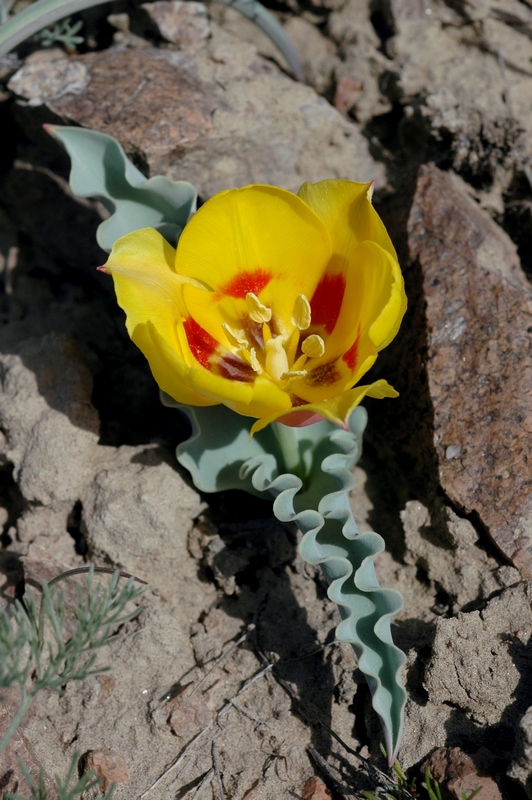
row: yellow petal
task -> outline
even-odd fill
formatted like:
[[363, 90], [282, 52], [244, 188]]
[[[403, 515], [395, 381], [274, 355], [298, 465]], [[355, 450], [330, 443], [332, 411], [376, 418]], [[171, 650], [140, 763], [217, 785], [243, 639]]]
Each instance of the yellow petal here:
[[188, 384], [192, 370], [158, 332], [152, 322], [138, 324], [132, 333], [132, 339], [147, 358], [153, 376], [159, 387], [179, 403], [196, 406], [209, 406], [219, 404], [219, 401], [208, 398], [191, 389]]
[[[295, 407], [292, 411], [297, 412], [307, 411], [318, 414], [333, 423], [347, 429], [349, 416], [366, 395], [378, 399], [398, 397], [398, 393], [385, 380], [379, 380], [370, 385], [356, 387], [332, 398], [318, 402]], [[271, 414], [258, 420], [251, 428], [251, 436], [286, 414], [286, 412]]]
[[243, 300], [248, 293], [254, 293], [288, 328], [296, 298], [300, 293], [311, 296], [329, 260], [331, 253], [330, 237], [324, 224], [308, 205], [295, 195], [285, 190], [269, 186], [257, 185], [222, 192], [205, 203], [186, 226], [179, 240], [176, 257], [176, 272], [205, 284], [213, 291], [213, 303], [224, 296]]
[[324, 222], [331, 237], [334, 252], [341, 255], [348, 254], [357, 243], [368, 240], [375, 242], [390, 253], [393, 258], [397, 260], [396, 252], [384, 225], [372, 205], [370, 198], [372, 183], [365, 184], [338, 180], [325, 180], [314, 184], [304, 183], [297, 193], [316, 213]]
[[175, 322], [181, 318], [185, 310], [182, 298], [182, 289], [183, 279], [177, 276], [174, 269], [175, 251], [157, 231], [148, 227], [126, 235], [115, 242], [105, 268], [112, 274], [119, 305], [127, 313], [126, 326], [131, 337], [136, 327], [150, 321], [165, 340], [179, 349], [175, 333]]
[[[358, 339], [358, 349], [357, 366], [352, 369], [357, 381], [363, 373], [359, 369], [361, 362], [372, 355], [374, 361], [377, 353], [393, 339], [398, 330], [406, 309], [406, 299], [402, 274], [397, 262], [388, 252], [374, 242], [366, 241], [356, 246], [352, 251], [345, 275], [346, 283], [345, 290], [335, 326], [327, 340], [325, 357], [330, 360], [347, 353]], [[365, 371], [372, 365], [368, 364]]]

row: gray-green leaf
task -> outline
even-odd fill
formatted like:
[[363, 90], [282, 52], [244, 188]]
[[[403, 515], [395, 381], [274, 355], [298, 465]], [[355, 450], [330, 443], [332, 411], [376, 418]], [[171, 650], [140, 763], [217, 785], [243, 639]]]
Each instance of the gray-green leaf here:
[[82, 128], [48, 125], [45, 129], [63, 144], [71, 159], [70, 187], [77, 196], [98, 198], [112, 215], [101, 223], [97, 231], [97, 242], [102, 249], [109, 252], [117, 238], [140, 228], [151, 227], [157, 229], [174, 247], [183, 228], [196, 209], [197, 193], [195, 187], [187, 181], [173, 181], [160, 175], [148, 180], [126, 156], [122, 147], [113, 137], [103, 133]]

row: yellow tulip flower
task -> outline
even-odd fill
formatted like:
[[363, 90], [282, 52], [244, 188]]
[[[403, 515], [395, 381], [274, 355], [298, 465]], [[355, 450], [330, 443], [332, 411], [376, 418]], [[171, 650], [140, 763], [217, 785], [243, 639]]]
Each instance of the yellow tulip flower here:
[[328, 179], [316, 184], [304, 183], [297, 195], [276, 187], [256, 185], [221, 192], [205, 203], [186, 225], [175, 251], [155, 229], [140, 229], [117, 240], [103, 270], [112, 274], [119, 304], [126, 311], [128, 333], [147, 358], [158, 387], [180, 403], [196, 406], [223, 404], [240, 414], [255, 418], [252, 434], [274, 421], [297, 427], [325, 418], [345, 428], [352, 409], [367, 395], [380, 398], [398, 395], [384, 379], [366, 386], [355, 386], [397, 332], [406, 308], [403, 280], [393, 245], [371, 202], [372, 185]]

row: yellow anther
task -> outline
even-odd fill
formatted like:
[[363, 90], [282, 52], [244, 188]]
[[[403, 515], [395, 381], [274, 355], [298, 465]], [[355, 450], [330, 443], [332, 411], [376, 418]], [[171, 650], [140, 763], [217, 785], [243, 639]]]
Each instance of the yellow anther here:
[[289, 366], [286, 352], [284, 348], [283, 338], [280, 335], [266, 342], [266, 352], [265, 369], [269, 376], [274, 380], [280, 380], [288, 370]]
[[294, 377], [303, 377], [307, 374], [307, 370], [289, 370], [281, 377], [284, 379], [286, 379]]
[[246, 337], [244, 330], [231, 328], [227, 323], [222, 323], [222, 328], [226, 334], [230, 342], [233, 346], [237, 346], [241, 348], [248, 349], [249, 347], [249, 343]]
[[249, 351], [250, 363], [252, 368], [258, 375], [262, 374], [263, 370], [257, 358], [256, 352], [255, 348], [251, 348]]
[[319, 358], [324, 355], [325, 349], [325, 345], [323, 339], [318, 335], [312, 334], [304, 340], [301, 346], [302, 352], [310, 358]]
[[271, 321], [272, 313], [271, 309], [264, 305], [254, 293], [251, 292], [246, 295], [246, 302], [250, 318], [255, 322], [260, 323], [265, 323]]
[[295, 301], [291, 317], [291, 321], [294, 326], [300, 330], [306, 330], [310, 326], [311, 320], [311, 309], [309, 301], [304, 294], [299, 294]]

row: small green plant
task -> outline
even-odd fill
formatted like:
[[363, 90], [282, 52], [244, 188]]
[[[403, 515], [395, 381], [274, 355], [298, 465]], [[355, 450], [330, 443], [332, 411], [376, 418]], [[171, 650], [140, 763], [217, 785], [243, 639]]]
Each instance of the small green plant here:
[[[92, 565], [88, 571], [86, 589], [77, 588], [77, 604], [73, 611], [73, 627], [67, 612], [63, 592], [56, 592], [52, 585], [80, 569], [62, 574], [48, 584], [43, 581], [41, 602], [37, 602], [33, 593], [29, 590], [22, 601], [16, 600], [9, 611], [0, 612], [0, 689], [18, 686], [20, 695], [19, 707], [0, 742], [0, 755], [4, 752], [30, 706], [39, 692], [45, 689], [63, 693], [67, 684], [107, 670], [95, 665], [99, 649], [117, 638], [117, 628], [138, 615], [142, 609], [137, 608], [131, 612], [125, 610], [128, 604], [137, 600], [144, 591], [143, 587], [134, 586], [132, 576], [124, 585], [119, 586], [120, 571], [115, 571], [107, 585], [93, 583], [95, 569]], [[97, 780], [88, 773], [71, 787], [78, 759], [72, 760], [65, 782], [58, 780], [57, 785], [60, 800], [69, 800], [79, 795]], [[46, 793], [41, 775], [38, 785], [34, 784], [22, 767], [32, 793], [30, 800], [44, 800]], [[12, 795], [11, 800], [20, 796]]]
[[[392, 784], [384, 790], [377, 793], [370, 791], [363, 791], [362, 794], [368, 800], [443, 800], [440, 784], [436, 780], [432, 778], [429, 767], [425, 771], [424, 780], [421, 784], [421, 790], [416, 789], [416, 779], [409, 781], [405, 775], [398, 761], [395, 761], [391, 771], [395, 774], [395, 779], [392, 779]], [[464, 790], [462, 793], [462, 800], [472, 800], [480, 793], [480, 787], [468, 795]], [[381, 748], [385, 756], [387, 753]]]
[[75, 50], [77, 45], [83, 43], [85, 37], [77, 35], [83, 25], [82, 19], [72, 24], [71, 17], [66, 18], [57, 22], [52, 26], [45, 28], [34, 35], [30, 40], [38, 42], [45, 47], [49, 47], [55, 44], [62, 44], [66, 49], [71, 51]]
[[[66, 777], [64, 781], [57, 777], [55, 778], [58, 795], [58, 800], [73, 800], [89, 790], [98, 786], [100, 782], [91, 770], [83, 775], [74, 783], [79, 761], [79, 754], [75, 753], [72, 758]], [[42, 772], [40, 772], [37, 785], [25, 767], [21, 764], [21, 768], [31, 793], [30, 797], [16, 793], [7, 792], [3, 796], [3, 800], [49, 800]], [[101, 800], [112, 800], [115, 785], [112, 785], [106, 793], [102, 796]]]

